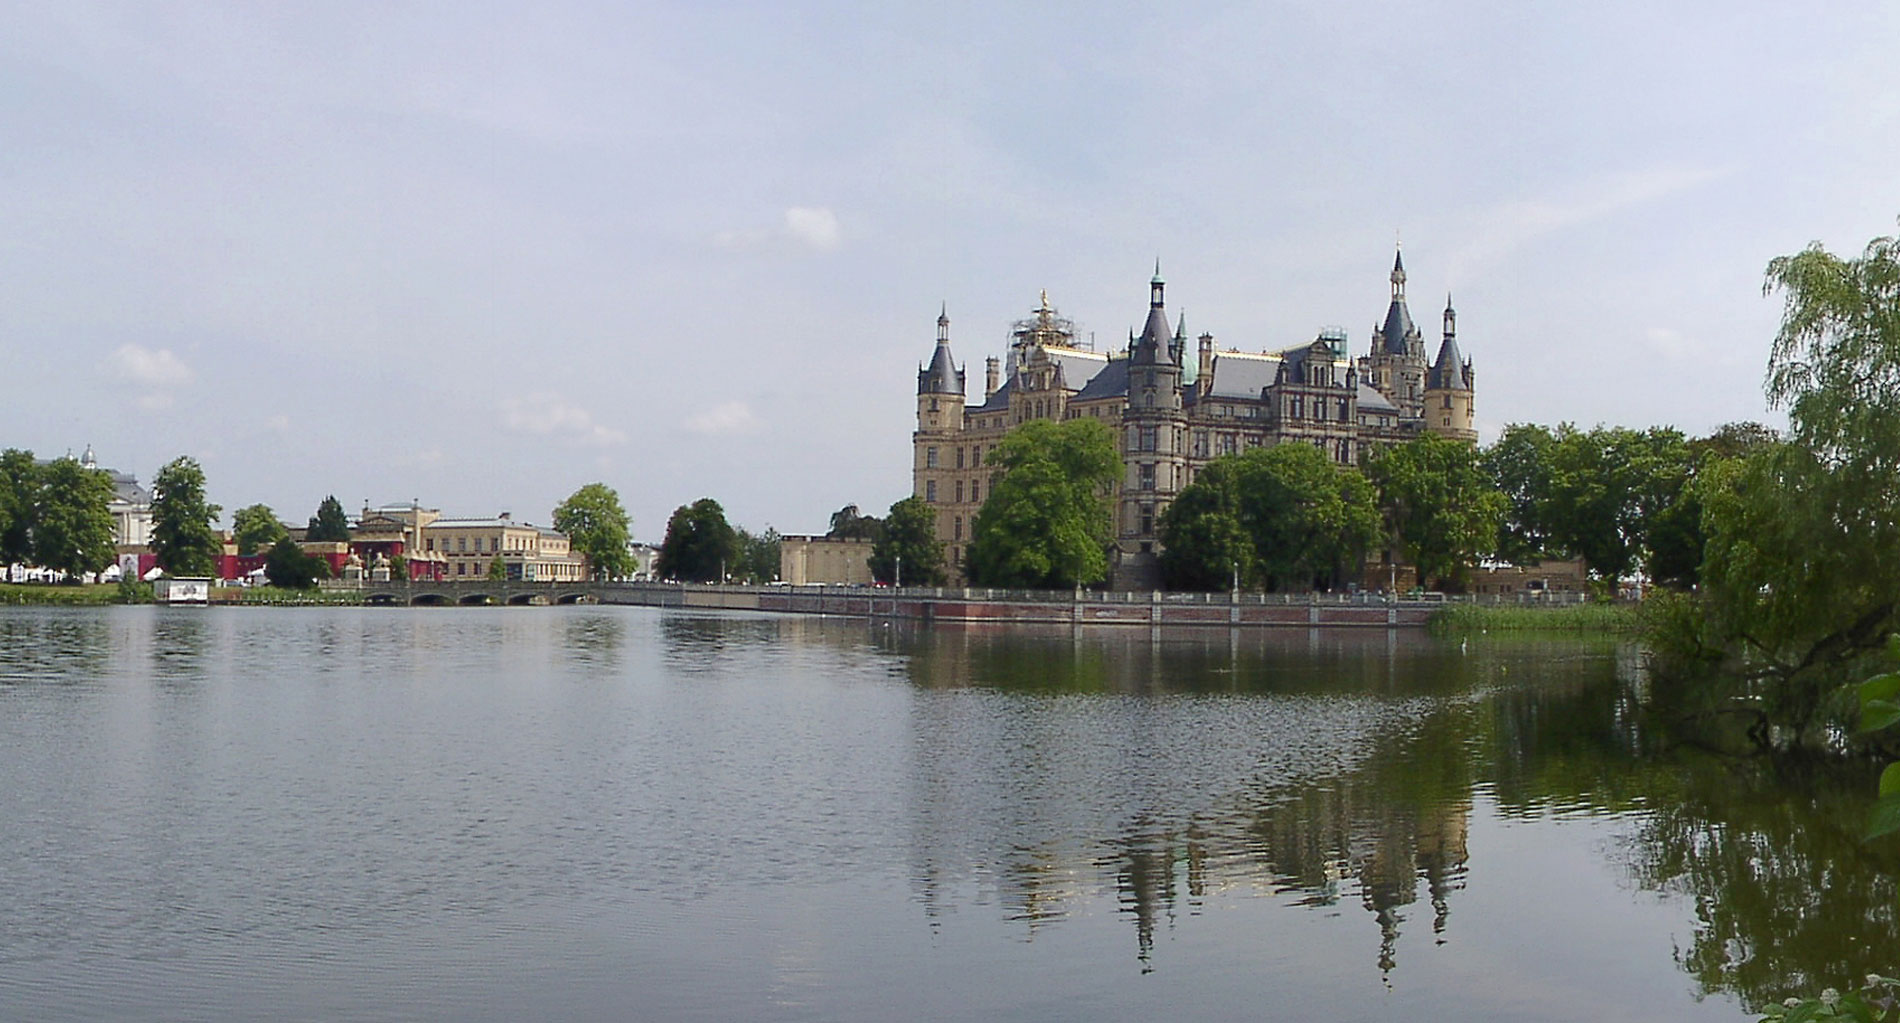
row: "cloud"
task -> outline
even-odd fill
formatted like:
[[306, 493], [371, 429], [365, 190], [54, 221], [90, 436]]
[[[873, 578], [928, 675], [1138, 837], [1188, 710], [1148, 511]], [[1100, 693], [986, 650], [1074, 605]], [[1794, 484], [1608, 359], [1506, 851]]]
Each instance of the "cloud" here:
[[117, 349], [110, 358], [110, 365], [118, 376], [145, 391], [136, 398], [137, 407], [147, 411], [161, 411], [169, 409], [175, 405], [173, 391], [190, 383], [193, 378], [192, 370], [169, 349], [150, 349], [129, 342]]
[[1572, 228], [1709, 182], [1730, 173], [1727, 168], [1662, 167], [1612, 174], [1579, 184], [1561, 194], [1507, 201], [1481, 213], [1471, 242], [1453, 255], [1457, 270], [1495, 262], [1538, 238]]
[[563, 437], [570, 440], [589, 445], [614, 445], [627, 443], [625, 432], [597, 423], [589, 412], [566, 402], [552, 392], [536, 392], [525, 396], [504, 398], [500, 406], [507, 426], [516, 431], [541, 436]]
[[819, 251], [829, 251], [838, 247], [841, 241], [840, 224], [835, 214], [828, 208], [793, 207], [786, 210], [784, 216], [785, 230], [793, 238]]
[[823, 207], [790, 207], [783, 212], [781, 225], [773, 229], [757, 228], [723, 231], [713, 235], [712, 242], [716, 247], [742, 251], [760, 251], [776, 246], [794, 245], [821, 252], [833, 251], [843, 243], [841, 223], [833, 210]]
[[277, 414], [267, 418], [264, 425], [269, 430], [281, 433], [288, 432], [290, 427], [290, 420], [288, 416], [283, 414]]
[[691, 432], [709, 435], [728, 435], [752, 432], [759, 424], [759, 420], [745, 403], [738, 401], [728, 401], [710, 408], [687, 420], [686, 427]]

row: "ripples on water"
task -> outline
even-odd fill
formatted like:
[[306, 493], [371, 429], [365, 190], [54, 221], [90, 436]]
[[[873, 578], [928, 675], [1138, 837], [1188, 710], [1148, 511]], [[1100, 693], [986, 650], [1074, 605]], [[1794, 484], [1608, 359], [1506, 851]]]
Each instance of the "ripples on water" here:
[[[1585, 644], [1476, 644], [1468, 654], [1415, 633], [917, 629], [856, 622], [587, 608], [283, 609], [0, 610], [0, 1019], [23, 1018], [1032, 1018], [1297, 1016], [1325, 1003], [1346, 1018], [1596, 1018], [1607, 1007], [1737, 1019], [1721, 998], [1699, 1003], [1670, 952], [1695, 925], [1676, 904], [1629, 898], [1630, 872], [1669, 886], [1674, 860], [1622, 857], [1624, 877], [1605, 864], [1605, 846], [1643, 831], [1654, 781], [1626, 781], [1644, 753], [1616, 650]], [[1602, 975], [1559, 966], [1608, 948], [1652, 954]], [[1578, 1000], [1563, 988], [1609, 978], [1616, 994]], [[1561, 926], [1522, 933], [1528, 904]]]

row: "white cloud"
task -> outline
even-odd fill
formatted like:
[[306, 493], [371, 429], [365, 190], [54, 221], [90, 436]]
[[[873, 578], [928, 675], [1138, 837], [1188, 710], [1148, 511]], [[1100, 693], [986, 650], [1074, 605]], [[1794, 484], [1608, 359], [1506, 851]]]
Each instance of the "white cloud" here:
[[1641, 171], [1610, 174], [1574, 186], [1561, 194], [1507, 201], [1480, 213], [1472, 241], [1454, 254], [1454, 276], [1465, 269], [1498, 261], [1535, 239], [1599, 219], [1707, 183], [1729, 173], [1728, 169], [1665, 166]]
[[151, 349], [128, 343], [117, 349], [111, 357], [111, 365], [118, 376], [144, 390], [136, 401], [138, 407], [147, 411], [161, 411], [171, 408], [176, 403], [172, 391], [190, 383], [193, 377], [191, 370], [169, 348]]
[[552, 392], [537, 392], [521, 397], [511, 397], [503, 400], [500, 406], [509, 429], [541, 436], [557, 436], [592, 445], [614, 445], [626, 443], [628, 439], [624, 432], [595, 422], [593, 416], [582, 408], [569, 404]]
[[793, 207], [786, 210], [784, 216], [785, 230], [793, 238], [821, 251], [829, 251], [837, 248], [841, 242], [840, 224], [834, 212], [828, 208]]
[[759, 424], [759, 420], [745, 403], [738, 401], [728, 401], [712, 407], [688, 419], [685, 425], [690, 432], [711, 435], [727, 435], [752, 432]]
[[193, 377], [190, 369], [169, 349], [148, 349], [135, 344], [125, 344], [113, 353], [112, 363], [119, 375], [127, 380], [152, 388], [171, 388], [189, 383]]
[[759, 251], [775, 246], [782, 247], [791, 244], [822, 252], [834, 251], [843, 243], [842, 230], [838, 217], [831, 209], [822, 207], [791, 207], [784, 211], [781, 225], [775, 229], [756, 228], [721, 231], [713, 236], [712, 243], [719, 248], [743, 251]]

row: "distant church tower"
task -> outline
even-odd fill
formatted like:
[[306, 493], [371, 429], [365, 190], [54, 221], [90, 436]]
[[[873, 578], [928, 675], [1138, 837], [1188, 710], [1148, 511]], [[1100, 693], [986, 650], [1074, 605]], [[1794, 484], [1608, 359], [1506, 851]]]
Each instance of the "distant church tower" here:
[[1145, 578], [1158, 580], [1159, 520], [1162, 512], [1186, 484], [1186, 422], [1182, 398], [1182, 359], [1185, 353], [1185, 331], [1171, 329], [1165, 310], [1164, 282], [1157, 267], [1151, 283], [1151, 302], [1147, 320], [1130, 356], [1126, 408], [1121, 426], [1124, 470], [1118, 513], [1121, 559], [1116, 586], [1135, 586]]
[[954, 365], [950, 348], [948, 308], [938, 317], [936, 346], [928, 366], [919, 368], [917, 393], [917, 428], [913, 435], [913, 494], [932, 505], [937, 517], [937, 536], [940, 541], [952, 538], [949, 503], [955, 471], [952, 467], [964, 423], [965, 392], [965, 373]]
[[1401, 254], [1396, 253], [1391, 278], [1391, 300], [1383, 325], [1374, 329], [1370, 354], [1362, 363], [1361, 380], [1377, 390], [1399, 409], [1402, 419], [1417, 419], [1423, 414], [1427, 368], [1422, 335], [1413, 322], [1406, 304], [1405, 293], [1406, 276]]
[[1435, 361], [1427, 374], [1423, 414], [1425, 429], [1443, 436], [1475, 443], [1477, 438], [1474, 422], [1474, 392], [1475, 374], [1469, 360], [1462, 359], [1456, 341], [1456, 314], [1448, 294], [1444, 317], [1443, 338]]

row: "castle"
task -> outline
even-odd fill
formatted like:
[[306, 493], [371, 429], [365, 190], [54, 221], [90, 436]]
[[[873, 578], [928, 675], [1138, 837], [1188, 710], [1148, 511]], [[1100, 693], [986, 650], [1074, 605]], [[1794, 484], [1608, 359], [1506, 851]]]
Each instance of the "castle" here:
[[1156, 584], [1159, 516], [1172, 500], [1214, 458], [1277, 443], [1311, 443], [1341, 464], [1359, 465], [1373, 446], [1405, 441], [1426, 431], [1473, 443], [1474, 368], [1460, 353], [1449, 296], [1436, 358], [1427, 361], [1425, 342], [1407, 308], [1402, 255], [1394, 255], [1389, 306], [1366, 355], [1350, 358], [1344, 330], [1325, 329], [1309, 344], [1272, 352], [1217, 351], [1213, 335], [1202, 333], [1191, 358], [1184, 316], [1171, 325], [1164, 304], [1165, 284], [1156, 268], [1145, 325], [1123, 351], [1101, 354], [1077, 339], [1074, 324], [1059, 315], [1043, 293], [1038, 309], [1012, 329], [1006, 377], [1000, 360], [988, 357], [981, 403], [970, 403], [965, 372], [952, 359], [947, 310], [938, 316], [935, 353], [918, 374], [916, 430], [913, 435], [913, 493], [935, 508], [937, 536], [945, 545], [947, 571], [961, 581], [974, 519], [991, 480], [983, 461], [1008, 431], [1033, 419], [1100, 418], [1116, 431], [1125, 470], [1114, 494], [1117, 588], [1146, 588]]

